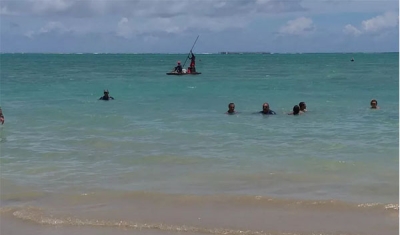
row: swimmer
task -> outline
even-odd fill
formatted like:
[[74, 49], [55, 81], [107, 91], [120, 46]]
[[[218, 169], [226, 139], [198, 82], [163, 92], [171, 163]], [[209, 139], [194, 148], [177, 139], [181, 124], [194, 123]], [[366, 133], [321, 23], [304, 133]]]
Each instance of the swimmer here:
[[3, 126], [5, 120], [1, 107], [0, 108], [0, 121]]
[[262, 108], [264, 109], [258, 113], [260, 113], [264, 115], [275, 115], [276, 113], [274, 111], [270, 110], [269, 105], [268, 103], [264, 103]]
[[380, 108], [376, 105], [378, 104], [377, 100], [373, 99], [372, 101], [371, 99], [370, 106], [371, 104], [371, 109], [378, 109]]
[[307, 112], [307, 110], [306, 103], [304, 102], [300, 102], [298, 106], [299, 106], [301, 112]]
[[114, 100], [115, 99], [111, 96], [109, 96], [109, 91], [108, 90], [104, 90], [104, 96], [100, 97], [99, 100], [110, 100], [110, 99]]
[[226, 114], [230, 114], [231, 115], [236, 113], [235, 108], [235, 104], [233, 103], [229, 103], [228, 108], [228, 112], [227, 110]]
[[288, 115], [298, 115], [302, 114], [302, 113], [299, 106], [297, 105], [296, 104], [293, 108], [293, 110], [290, 114], [289, 112]]

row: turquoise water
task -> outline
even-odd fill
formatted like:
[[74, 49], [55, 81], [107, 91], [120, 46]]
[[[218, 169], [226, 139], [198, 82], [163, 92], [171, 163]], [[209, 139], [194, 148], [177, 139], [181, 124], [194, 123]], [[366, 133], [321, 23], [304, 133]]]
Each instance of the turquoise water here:
[[[1, 69], [1, 104], [5, 117], [5, 124], [0, 128], [1, 146], [0, 168], [3, 192], [7, 187], [7, 193], [26, 187], [41, 192], [51, 192], [59, 194], [92, 190], [105, 191], [148, 191], [183, 194], [242, 194], [311, 200], [331, 199], [360, 203], [369, 202], [398, 203], [399, 129], [399, 59], [397, 53], [379, 54], [284, 54], [262, 55], [197, 55], [197, 70], [203, 74], [196, 76], [166, 76], [178, 60], [184, 61], [186, 55], [140, 55], [86, 54], [78, 55], [4, 54], [0, 55]], [[309, 112], [301, 116], [285, 115], [300, 101], [306, 102]], [[265, 101], [278, 115], [265, 117], [253, 113], [260, 110]], [[97, 100], [102, 94], [103, 89], [108, 89], [115, 100], [106, 102]], [[234, 102], [239, 113], [233, 117], [225, 114], [229, 102]], [[379, 110], [369, 110], [369, 101], [374, 98], [378, 100]], [[349, 62], [353, 56], [356, 62]]]

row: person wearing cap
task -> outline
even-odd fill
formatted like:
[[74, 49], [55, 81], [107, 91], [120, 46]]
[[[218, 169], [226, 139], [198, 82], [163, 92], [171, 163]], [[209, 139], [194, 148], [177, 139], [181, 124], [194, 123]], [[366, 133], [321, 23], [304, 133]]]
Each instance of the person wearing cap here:
[[110, 100], [110, 99], [114, 100], [115, 99], [111, 96], [109, 96], [109, 91], [108, 90], [104, 90], [104, 95], [98, 99], [101, 100]]
[[180, 60], [179, 62], [178, 60], [177, 65], [174, 70], [174, 72], [181, 73], [182, 73], [182, 68]]

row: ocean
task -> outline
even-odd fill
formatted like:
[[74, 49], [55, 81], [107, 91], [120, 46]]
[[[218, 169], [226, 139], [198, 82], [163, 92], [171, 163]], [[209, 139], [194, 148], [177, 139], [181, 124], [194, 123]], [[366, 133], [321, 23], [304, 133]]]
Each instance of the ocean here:
[[[229, 234], [344, 234], [398, 234], [399, 170], [399, 53], [345, 54], [198, 54], [196, 67], [201, 76], [167, 76], [179, 60], [185, 62], [186, 54], [0, 54], [1, 106], [6, 122], [0, 128], [0, 204], [1, 234]], [[301, 116], [286, 115], [301, 101], [306, 102], [308, 112]], [[278, 115], [258, 115], [265, 101]], [[98, 101], [106, 88], [116, 100]], [[230, 101], [235, 103], [237, 115], [226, 115]], [[377, 99], [380, 109], [370, 110], [370, 99]]]

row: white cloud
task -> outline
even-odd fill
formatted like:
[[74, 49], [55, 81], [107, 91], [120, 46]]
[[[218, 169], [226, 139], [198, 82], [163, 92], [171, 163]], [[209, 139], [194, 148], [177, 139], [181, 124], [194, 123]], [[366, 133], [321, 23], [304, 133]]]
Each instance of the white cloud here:
[[380, 15], [370, 19], [362, 21], [360, 29], [357, 28], [350, 24], [346, 25], [343, 30], [344, 33], [347, 34], [351, 35], [358, 36], [362, 34], [375, 33], [379, 33], [381, 34], [388, 30], [392, 29], [397, 27], [399, 23], [399, 16], [397, 13], [391, 12], [387, 12], [382, 15]]
[[47, 34], [62, 34], [74, 32], [74, 30], [66, 27], [60, 22], [54, 21], [52, 21], [45, 24], [45, 25], [38, 30], [34, 31], [35, 30], [30, 30], [23, 35], [25, 36], [32, 39], [33, 38], [36, 36]]
[[183, 15], [190, 16], [201, 16], [220, 17], [238, 15], [248, 15], [256, 13], [262, 14], [271, 13], [277, 13], [299, 11], [305, 10], [301, 5], [301, 0], [282, 1], [280, 0], [202, 0], [144, 0], [120, 1], [100, 0], [27, 0], [20, 1], [16, 0], [2, 0], [0, 4], [8, 9], [16, 11], [26, 15], [50, 16], [61, 15], [73, 17], [91, 17], [109, 15], [123, 17], [121, 16], [132, 17], [162, 17], [169, 18]]
[[337, 12], [370, 12], [394, 10], [394, 8], [398, 8], [398, 0], [371, 1], [355, 0], [323, 0], [319, 1], [311, 0], [118, 0], [114, 1], [106, 0], [0, 0], [0, 12], [10, 12], [33, 16], [50, 17], [65, 16], [74, 18], [79, 17], [94, 17], [105, 16], [126, 17], [130, 18], [135, 17], [164, 17], [169, 18], [183, 15], [196, 17], [203, 16], [207, 16], [215, 18], [229, 16], [253, 16], [256, 14], [264, 15], [271, 14], [293, 12], [301, 12], [306, 10], [311, 13]]
[[158, 37], [152, 36], [145, 36], [143, 40], [146, 42], [148, 42], [153, 43], [158, 41], [160, 39]]
[[385, 29], [397, 27], [399, 20], [399, 15], [393, 12], [387, 12], [383, 15], [377, 16], [371, 19], [363, 21], [362, 23], [362, 27], [365, 32], [378, 32]]
[[35, 32], [31, 30], [27, 32], [23, 35], [31, 39], [33, 39], [33, 38], [35, 34]]
[[[8, 38], [8, 43], [18, 49], [18, 44], [14, 42], [23, 34], [28, 38], [44, 39], [31, 42], [34, 49], [50, 47], [44, 42], [57, 42], [64, 37], [68, 37], [70, 45], [75, 43], [80, 47], [84, 43], [102, 50], [120, 48], [122, 52], [128, 46], [131, 50], [146, 51], [168, 50], [175, 51], [177, 47], [170, 47], [172, 43], [181, 44], [199, 34], [207, 38], [207, 42], [198, 46], [207, 51], [249, 48], [249, 50], [274, 50], [272, 32], [278, 31], [280, 35], [298, 35], [302, 36], [313, 35], [313, 41], [306, 37], [301, 44], [294, 47], [315, 48], [316, 42], [326, 45], [341, 38], [333, 35], [343, 33], [353, 36], [363, 36], [370, 33], [375, 39], [378, 35], [386, 35], [385, 39], [398, 40], [393, 34], [398, 30], [392, 25], [398, 25], [398, 0], [370, 1], [354, 0], [191, 0], [28, 0], [0, 0], [0, 9], [2, 32], [2, 38]], [[344, 18], [354, 18], [368, 12], [385, 12], [393, 11], [392, 15], [387, 13], [370, 19], [366, 16], [365, 21], [340, 23]], [[333, 19], [328, 23], [317, 21], [313, 14], [323, 14], [328, 12]], [[8, 22], [16, 22], [21, 26], [13, 31], [8, 29]], [[275, 24], [282, 19], [286, 20], [280, 25]], [[282, 46], [283, 50], [287, 50], [291, 45]], [[316, 33], [317, 28], [322, 30], [320, 34]], [[248, 38], [248, 33], [255, 36]], [[365, 43], [373, 37], [366, 38]], [[337, 27], [342, 31], [336, 32]], [[94, 42], [89, 40], [95, 38]], [[129, 41], [120, 38], [130, 39]], [[324, 24], [328, 27], [323, 28]], [[351, 14], [342, 14], [346, 12]]]
[[[305, 10], [301, 5], [301, 0], [292, 0], [288, 1], [276, 0], [129, 0], [120, 1], [100, 0], [0, 0], [1, 12], [14, 12], [18, 13], [22, 16], [32, 19], [37, 18], [38, 20], [72, 22], [73, 19], [77, 19], [84, 24], [90, 23], [98, 32], [106, 31], [114, 31], [118, 37], [130, 38], [140, 35], [147, 36], [150, 34], [180, 34], [191, 31], [209, 31], [218, 32], [234, 28], [236, 29], [246, 27], [255, 17], [290, 12], [296, 12]], [[116, 26], [109, 23], [100, 30], [98, 26], [104, 23], [105, 19], [111, 19], [107, 22], [124, 19], [124, 21], [117, 22]], [[75, 21], [74, 24], [69, 24], [74, 30], [82, 28], [81, 23]], [[66, 30], [66, 28], [59, 27], [61, 31]], [[97, 21], [102, 21], [96, 25]]]
[[318, 1], [312, 0], [118, 0], [114, 1], [108, 0], [1, 0], [0, 3], [1, 8], [5, 7], [11, 12], [17, 12], [22, 15], [47, 16], [90, 17], [107, 16], [126, 17], [172, 17], [184, 15], [189, 16], [205, 16], [218, 17], [244, 15], [285, 13], [290, 12], [300, 12], [306, 10], [311, 13], [319, 13], [332, 12], [336, 13], [349, 12], [367, 12], [386, 11], [398, 9], [398, 0], [371, 1], [357, 0], [322, 0]]
[[32, 8], [32, 12], [36, 13], [37, 14], [41, 14], [49, 12], [54, 12], [56, 13], [65, 11], [72, 7], [74, 5], [74, 1], [60, 0], [36, 0], [32, 1], [33, 0], [29, 1], [33, 3]]
[[350, 24], [349, 24], [345, 26], [343, 30], [344, 33], [350, 35], [359, 36], [362, 32], [352, 25]]
[[290, 20], [285, 24], [287, 25], [282, 26], [279, 31], [280, 34], [293, 35], [303, 35], [315, 30], [315, 27], [313, 22], [311, 18], [301, 17], [294, 20]]
[[117, 36], [123, 37], [126, 38], [131, 38], [133, 33], [133, 31], [128, 24], [129, 24], [129, 20], [125, 17], [118, 22], [117, 27]]
[[38, 32], [40, 34], [50, 33], [54, 32], [61, 33], [61, 34], [69, 31], [62, 23], [58, 22], [48, 22], [46, 25], [41, 28]]
[[133, 19], [131, 20], [125, 17], [118, 22], [116, 28], [116, 34], [117, 36], [129, 39], [135, 36], [143, 36], [145, 37], [150, 36], [154, 37], [166, 34], [177, 34], [181, 35], [190, 31], [195, 31], [197, 32], [203, 30], [215, 32], [218, 32], [230, 29], [239, 29], [245, 27], [249, 22], [249, 20], [244, 18], [236, 18], [236, 20], [232, 20], [232, 18], [227, 17], [214, 19], [206, 17], [185, 19], [187, 18], [180, 16], [181, 17], [169, 18], [156, 17], [144, 20], [138, 19]]
[[7, 6], [0, 6], [0, 15], [8, 16], [17, 15], [17, 13], [9, 10]]
[[398, 10], [399, 6], [398, 0], [378, 0], [374, 1], [358, 0], [318, 0], [320, 1], [312, 0], [302, 0], [302, 6], [308, 9], [308, 13], [309, 12], [320, 14], [324, 14], [329, 13], [333, 14], [342, 13], [374, 13], [379, 12], [394, 11]]
[[125, 17], [118, 22], [116, 32], [117, 36], [128, 38], [132, 38], [133, 36], [146, 35], [156, 32], [161, 33], [178, 33], [184, 30], [184, 27], [179, 27], [177, 22], [167, 18], [157, 18], [147, 19], [145, 22], [141, 20], [130, 20]]

